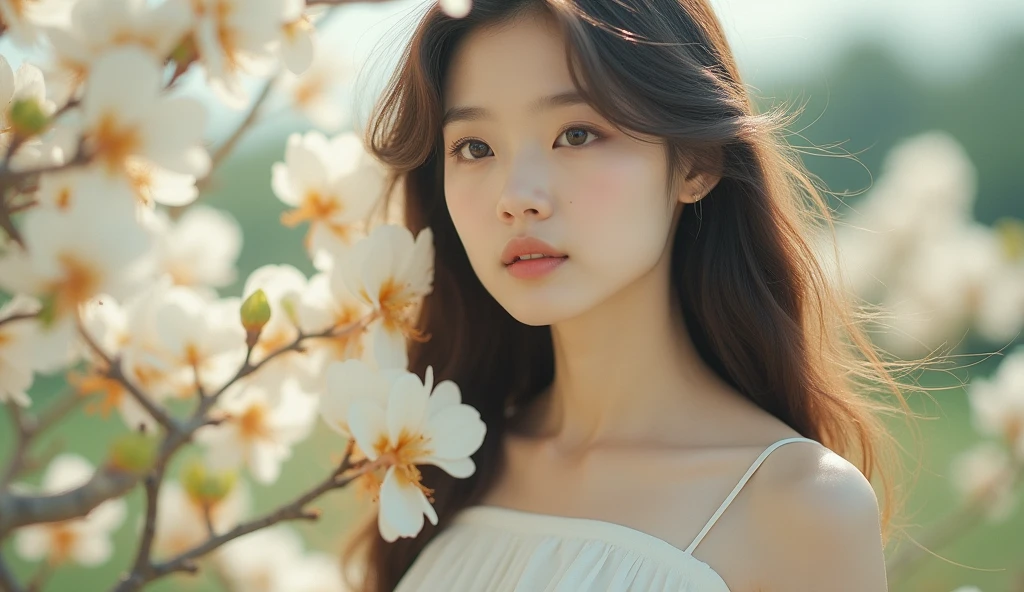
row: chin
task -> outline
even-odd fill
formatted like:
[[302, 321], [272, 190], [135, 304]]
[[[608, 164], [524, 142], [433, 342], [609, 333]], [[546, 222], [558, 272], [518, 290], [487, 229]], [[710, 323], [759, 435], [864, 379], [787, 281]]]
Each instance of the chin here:
[[530, 326], [545, 326], [552, 325], [577, 316], [585, 311], [587, 307], [582, 302], [568, 302], [563, 299], [550, 297], [538, 291], [534, 294], [526, 294], [520, 293], [513, 297], [506, 296], [496, 299], [503, 308], [514, 318], [521, 323]]

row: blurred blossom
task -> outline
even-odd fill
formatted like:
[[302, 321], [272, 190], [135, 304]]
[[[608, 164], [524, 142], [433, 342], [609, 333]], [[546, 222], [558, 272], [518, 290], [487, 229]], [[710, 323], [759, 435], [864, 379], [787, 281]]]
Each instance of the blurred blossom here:
[[213, 468], [230, 469], [245, 465], [256, 480], [264, 484], [274, 483], [279, 477], [282, 463], [290, 457], [292, 447], [309, 436], [315, 423], [317, 408], [317, 399], [288, 388], [273, 396], [262, 387], [248, 383], [233, 385], [218, 402], [218, 411], [229, 419], [219, 425], [204, 427], [196, 433], [195, 439], [206, 447], [208, 464]]
[[1009, 447], [1017, 459], [1024, 460], [1024, 346], [1019, 346], [1004, 358], [993, 375], [987, 378], [974, 379], [969, 386], [969, 397], [975, 427], [982, 433], [999, 438]]
[[309, 67], [315, 53], [316, 43], [315, 30], [310, 18], [304, 14], [305, 6], [305, 0], [284, 0], [284, 14], [282, 15], [279, 38], [279, 49], [283, 63], [288, 70], [295, 74], [301, 74]]
[[23, 46], [31, 46], [39, 40], [41, 32], [44, 27], [58, 24], [67, 19], [67, 15], [72, 5], [72, 0], [0, 0], [0, 22], [3, 22], [14, 42]]
[[[107, 562], [113, 554], [111, 536], [122, 524], [128, 511], [125, 499], [115, 498], [102, 503], [82, 518], [60, 522], [30, 525], [15, 531], [15, 550], [24, 560], [33, 561], [46, 559], [52, 566], [70, 562], [85, 566], [96, 566]], [[41, 493], [46, 494], [62, 493], [79, 487], [90, 480], [95, 468], [85, 459], [75, 454], [62, 454], [53, 459], [42, 478]]]
[[[156, 533], [153, 544], [155, 553], [163, 558], [168, 558], [184, 552], [206, 541], [209, 537], [203, 504], [188, 493], [178, 482], [170, 481], [162, 484], [159, 494], [158, 511], [156, 521]], [[236, 526], [249, 511], [251, 503], [248, 488], [244, 486], [244, 482], [238, 482], [224, 499], [210, 507], [210, 521], [217, 533], [223, 533]]]
[[[372, 461], [382, 461], [387, 468], [379, 490], [378, 527], [382, 537], [390, 543], [401, 537], [415, 537], [424, 526], [424, 515], [436, 526], [438, 518], [429, 496], [433, 492], [424, 485], [417, 465], [428, 464], [438, 466], [455, 478], [467, 478], [475, 472], [475, 464], [470, 457], [483, 442], [486, 427], [477, 410], [462, 403], [458, 386], [450, 380], [442, 381], [434, 388], [432, 367], [427, 366], [423, 383], [415, 374], [408, 372], [397, 374], [390, 386], [386, 402], [372, 396], [358, 396], [348, 406], [347, 423], [359, 449]], [[339, 430], [341, 422], [335, 419], [327, 422]]]
[[317, 267], [321, 270], [330, 265], [324, 259], [346, 250], [357, 238], [361, 225], [382, 190], [384, 177], [383, 169], [365, 150], [361, 140], [353, 132], [345, 132], [329, 140], [323, 134], [313, 131], [302, 135], [295, 133], [288, 138], [284, 162], [274, 163], [272, 170], [272, 186], [277, 198], [294, 209], [282, 215], [282, 223], [291, 228], [307, 221], [311, 226], [306, 238], [306, 246]]
[[0, 403], [11, 401], [22, 406], [27, 406], [31, 403], [27, 393], [33, 382], [32, 343], [36, 322], [32, 319], [8, 320], [15, 316], [36, 313], [40, 307], [38, 301], [20, 294], [0, 308]]
[[355, 244], [350, 251], [339, 259], [332, 273], [332, 286], [337, 293], [349, 292], [371, 307], [378, 316], [369, 329], [374, 361], [379, 368], [387, 367], [405, 369], [408, 363], [406, 338], [421, 340], [426, 338], [415, 328], [416, 310], [422, 299], [432, 291], [434, 252], [432, 231], [428, 228], [422, 229], [415, 239], [407, 228], [394, 225], [379, 225], [374, 228], [368, 237]]
[[73, 319], [78, 307], [96, 295], [105, 293], [120, 298], [134, 291], [148, 278], [151, 270], [147, 258], [152, 246], [148, 235], [137, 222], [130, 208], [98, 207], [90, 200], [78, 199], [68, 212], [34, 207], [24, 215], [21, 228], [26, 250], [13, 248], [0, 257], [0, 287], [12, 293], [25, 293], [39, 297], [47, 306], [47, 315], [51, 320], [43, 333], [61, 336], [52, 345], [56, 348], [61, 340], [68, 341], [73, 333]]
[[[68, 381], [81, 395], [98, 394], [102, 396], [101, 402], [92, 409], [97, 409], [105, 416], [111, 409], [116, 408], [127, 426], [132, 430], [144, 427], [150, 434], [158, 427], [156, 422], [120, 381], [107, 376], [108, 368], [106, 362], [92, 351], [90, 347], [83, 345], [84, 357], [90, 364], [85, 372], [72, 371], [68, 373]], [[94, 299], [82, 306], [82, 322], [85, 333], [102, 349], [108, 358], [118, 358], [125, 349], [133, 344], [129, 314], [113, 299], [104, 295]], [[140, 364], [122, 362], [124, 374], [133, 385], [141, 388], [154, 402], [163, 399], [161, 391], [153, 391], [152, 386], [157, 371]]]
[[67, 23], [62, 26], [49, 28], [46, 32], [53, 49], [54, 60], [47, 72], [47, 79], [54, 83], [53, 97], [60, 104], [67, 102], [86, 78], [94, 61], [105, 51], [119, 46], [133, 46], [148, 53], [162, 63], [185, 37], [192, 23], [192, 15], [187, 0], [165, 0], [155, 3], [144, 0], [76, 0]]
[[[6, 154], [14, 136], [11, 110], [16, 102], [24, 100], [34, 100], [44, 115], [51, 116], [57, 108], [53, 102], [46, 99], [46, 86], [42, 72], [37, 67], [24, 62], [15, 73], [6, 59], [0, 54], [0, 154]], [[31, 166], [41, 165], [45, 155], [40, 151], [41, 143], [38, 138], [33, 137], [23, 144], [11, 159], [10, 165], [13, 170], [22, 170]]]
[[284, 525], [277, 525], [245, 535], [226, 544], [217, 556], [218, 566], [226, 580], [233, 589], [249, 592], [344, 592], [348, 590], [341, 580], [341, 567], [337, 560], [324, 553], [316, 552], [310, 553], [304, 552], [301, 536], [291, 528]]
[[1015, 504], [1013, 481], [1013, 466], [1011, 458], [1004, 448], [991, 442], [983, 442], [968, 450], [957, 455], [951, 463], [951, 476], [954, 485], [961, 495], [971, 504], [987, 499], [987, 518], [994, 522], [1003, 521], [1011, 515]]
[[242, 84], [242, 75], [264, 76], [270, 74], [276, 63], [278, 45], [288, 0], [192, 0], [195, 22], [194, 36], [200, 60], [206, 71], [207, 80], [212, 90], [228, 107], [242, 109], [249, 103], [249, 97]]
[[173, 221], [162, 211], [156, 211], [147, 219], [149, 228], [157, 234], [155, 258], [158, 272], [168, 274], [176, 285], [191, 286], [224, 287], [235, 281], [237, 273], [236, 265], [242, 246], [243, 239], [241, 225], [229, 213], [203, 205], [189, 207], [179, 219]]
[[96, 59], [86, 85], [81, 107], [81, 125], [87, 141], [87, 149], [94, 153], [95, 164], [111, 184], [128, 186], [143, 202], [170, 196], [169, 205], [180, 205], [187, 201], [181, 193], [182, 174], [191, 178], [204, 176], [210, 168], [210, 158], [202, 144], [207, 114], [201, 103], [192, 98], [163, 96], [161, 63], [139, 49], [130, 46], [111, 50]]
[[348, 110], [343, 107], [343, 102], [337, 95], [336, 88], [348, 82], [351, 74], [336, 51], [328, 51], [322, 45], [317, 47], [311, 65], [300, 75], [285, 73], [282, 78], [281, 91], [291, 107], [306, 117], [322, 131], [333, 133], [340, 129], [349, 116]]
[[163, 294], [155, 312], [156, 331], [161, 347], [170, 365], [169, 371], [185, 371], [210, 394], [225, 385], [242, 365], [246, 353], [245, 332], [241, 325], [239, 314], [240, 298], [209, 300], [199, 292], [185, 287], [172, 287]]

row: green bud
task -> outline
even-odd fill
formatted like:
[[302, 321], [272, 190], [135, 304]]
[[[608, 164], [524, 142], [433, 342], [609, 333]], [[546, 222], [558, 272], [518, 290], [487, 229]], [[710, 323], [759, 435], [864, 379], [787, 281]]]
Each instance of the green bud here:
[[57, 314], [57, 294], [47, 294], [40, 298], [41, 304], [41, 308], [38, 313], [37, 318], [43, 327], [50, 328], [55, 321]]
[[141, 431], [128, 433], [115, 439], [111, 448], [110, 464], [115, 468], [130, 473], [143, 474], [152, 466], [156, 458], [158, 445], [158, 439]]
[[195, 43], [192, 35], [188, 35], [182, 39], [172, 51], [170, 57], [173, 61], [180, 65], [186, 65], [195, 60], [198, 56]]
[[262, 289], [258, 289], [245, 299], [240, 308], [241, 322], [246, 331], [251, 334], [258, 334], [270, 319], [271, 315], [271, 309], [265, 293]]
[[19, 99], [13, 102], [9, 114], [12, 126], [17, 134], [27, 137], [33, 136], [39, 133], [45, 129], [49, 122], [49, 117], [43, 112], [42, 107], [39, 102], [34, 99], [31, 98], [27, 99]]
[[232, 490], [237, 480], [237, 472], [228, 470], [217, 472], [210, 469], [200, 461], [194, 461], [184, 469], [181, 478], [182, 484], [189, 496], [199, 504], [212, 507], [224, 499]]

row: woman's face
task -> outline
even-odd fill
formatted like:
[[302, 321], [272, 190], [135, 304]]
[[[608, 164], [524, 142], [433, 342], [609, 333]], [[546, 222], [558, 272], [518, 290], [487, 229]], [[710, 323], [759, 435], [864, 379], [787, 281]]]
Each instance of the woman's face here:
[[[566, 98], [576, 91], [566, 66], [563, 39], [553, 23], [540, 16], [518, 18], [514, 24], [476, 30], [467, 36], [453, 58], [444, 92], [446, 112], [470, 116], [446, 118], [443, 134], [445, 146], [444, 183], [447, 206], [475, 273], [489, 292], [514, 318], [528, 325], [549, 325], [584, 313], [650, 273], [668, 252], [679, 199], [669, 193], [665, 144], [636, 140], [617, 130], [587, 104]], [[510, 238], [535, 236], [569, 257], [545, 276], [526, 279], [511, 274], [502, 261], [502, 252]]]

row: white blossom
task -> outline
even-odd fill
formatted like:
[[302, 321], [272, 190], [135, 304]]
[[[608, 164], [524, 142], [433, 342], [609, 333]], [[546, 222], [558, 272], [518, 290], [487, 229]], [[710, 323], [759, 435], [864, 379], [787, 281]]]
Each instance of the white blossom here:
[[29, 315], [37, 313], [40, 307], [38, 302], [26, 296], [20, 295], [0, 307], [0, 403], [10, 401], [22, 406], [28, 406], [30, 401], [27, 393], [33, 383], [32, 342], [36, 322], [30, 318], [12, 319], [17, 316]]
[[230, 419], [218, 425], [205, 427], [196, 433], [196, 440], [206, 446], [208, 463], [211, 467], [226, 469], [239, 467], [244, 464], [258, 482], [266, 484], [275, 482], [279, 477], [282, 463], [290, 457], [292, 447], [309, 436], [316, 419], [317, 399], [288, 388], [273, 396], [255, 383], [243, 383], [231, 387], [218, 402], [219, 411]]
[[348, 253], [337, 262], [336, 269], [332, 271], [332, 284], [338, 292], [348, 291], [372, 308], [379, 317], [371, 326], [370, 336], [374, 359], [378, 367], [406, 368], [408, 363], [406, 338], [421, 340], [423, 336], [415, 326], [417, 309], [423, 298], [432, 291], [434, 252], [431, 229], [425, 227], [414, 240], [409, 229], [393, 225], [381, 225], [374, 228], [368, 237], [356, 243]]
[[972, 419], [975, 426], [981, 433], [1000, 438], [1019, 459], [1024, 459], [1024, 347], [1017, 347], [1000, 364], [992, 377], [973, 380], [969, 388], [969, 399], [972, 411]]
[[275, 64], [285, 9], [285, 0], [192, 0], [193, 8], [196, 19], [195, 38], [200, 59], [206, 71], [207, 80], [211, 88], [226, 105], [238, 109], [245, 107], [248, 102], [248, 96], [242, 84], [241, 75], [246, 74], [260, 76], [268, 75]]
[[341, 61], [336, 51], [330, 51], [318, 45], [310, 65], [299, 76], [288, 72], [282, 76], [281, 91], [290, 106], [305, 116], [322, 131], [334, 132], [340, 129], [351, 115], [336, 91], [336, 87], [346, 84], [351, 78], [350, 69]]
[[[113, 554], [111, 535], [123, 524], [127, 511], [125, 499], [115, 498], [102, 503], [82, 518], [53, 523], [34, 524], [15, 531], [15, 551], [23, 558], [30, 561], [37, 561], [44, 558], [54, 565], [70, 562], [85, 566], [95, 566], [107, 562]], [[93, 476], [94, 468], [86, 459], [74, 454], [62, 454], [54, 459], [47, 468], [42, 480], [41, 493], [48, 494], [62, 493], [85, 484]]]
[[54, 61], [48, 69], [47, 78], [55, 83], [54, 98], [62, 104], [72, 97], [88, 76], [94, 61], [106, 51], [116, 47], [133, 46], [150, 54], [153, 58], [162, 62], [186, 36], [192, 23], [192, 14], [188, 0], [163, 0], [155, 3], [144, 0], [76, 0], [65, 25], [48, 29], [47, 34], [53, 48]]
[[16, 43], [25, 46], [34, 45], [40, 38], [41, 31], [46, 27], [61, 23], [66, 18], [71, 6], [71, 0], [0, 0], [0, 20], [9, 31], [10, 35]]
[[305, 0], [285, 0], [279, 36], [279, 50], [285, 67], [294, 74], [301, 74], [311, 65], [316, 48], [316, 39], [315, 30], [311, 18], [304, 14], [305, 8]]
[[461, 393], [453, 381], [445, 380], [434, 388], [432, 367], [428, 366], [423, 383], [415, 374], [405, 372], [391, 384], [386, 405], [370, 397], [358, 397], [349, 405], [348, 424], [359, 448], [370, 460], [382, 462], [388, 467], [380, 487], [379, 500], [378, 527], [383, 538], [390, 543], [400, 537], [415, 537], [423, 527], [424, 515], [436, 526], [438, 517], [428, 498], [431, 491], [425, 487], [417, 465], [428, 464], [438, 466], [456, 478], [467, 478], [475, 472], [475, 464], [469, 456], [475, 452], [483, 441], [487, 429], [477, 410], [461, 402]]
[[83, 132], [87, 140], [86, 147], [93, 153], [96, 165], [113, 184], [127, 184], [143, 203], [169, 194], [175, 197], [170, 205], [181, 205], [180, 191], [154, 190], [153, 186], [174, 185], [182, 181], [175, 174], [201, 178], [209, 171], [210, 159], [202, 143], [206, 122], [206, 113], [201, 103], [192, 98], [163, 96], [161, 65], [150, 55], [133, 46], [112, 49], [95, 60], [82, 100], [81, 111]]
[[195, 286], [224, 287], [235, 281], [237, 273], [236, 267], [242, 246], [242, 232], [240, 224], [229, 213], [203, 205], [189, 207], [180, 218], [172, 222], [164, 212], [156, 211], [150, 220], [150, 228], [157, 234], [155, 258], [158, 272], [168, 274], [176, 285]]
[[353, 359], [371, 358], [369, 350], [364, 343], [365, 328], [360, 328], [359, 324], [371, 311], [370, 307], [346, 292], [332, 290], [328, 275], [322, 272], [310, 278], [307, 289], [302, 293], [298, 306], [297, 314], [298, 326], [306, 334], [320, 333], [332, 327], [337, 328], [330, 337], [310, 339], [304, 345], [311, 377], [319, 378], [309, 390], [314, 393], [322, 393], [324, 387], [322, 379], [324, 369], [329, 363]]
[[[0, 55], [0, 154], [6, 154], [14, 136], [12, 115], [11, 111], [16, 102], [24, 100], [34, 100], [44, 115], [51, 116], [56, 109], [55, 104], [46, 98], [46, 84], [42, 73], [38, 67], [28, 63], [22, 63], [15, 73], [7, 59]], [[40, 149], [42, 145], [38, 138], [34, 137], [23, 143], [11, 159], [10, 165], [13, 170], [20, 170], [41, 163], [45, 156]]]
[[341, 569], [337, 561], [322, 553], [317, 552], [311, 553], [304, 552], [302, 538], [290, 527], [280, 524], [245, 535], [226, 544], [217, 555], [217, 562], [227, 582], [235, 589], [250, 592], [347, 592], [346, 588], [340, 580]]
[[1013, 472], [1012, 461], [1005, 449], [991, 442], [983, 442], [966, 451], [959, 453], [951, 463], [951, 476], [957, 491], [970, 502], [987, 501], [986, 517], [995, 522], [1006, 520], [1012, 512], [1015, 502], [1012, 476]]
[[447, 15], [453, 18], [462, 18], [466, 16], [470, 13], [472, 6], [472, 0], [439, 0], [439, 6]]
[[245, 358], [245, 333], [239, 317], [240, 300], [236, 298], [209, 300], [194, 289], [176, 286], [166, 291], [154, 312], [157, 336], [168, 361], [170, 371], [185, 371], [209, 394], [223, 387], [240, 368]]
[[282, 222], [289, 228], [307, 221], [311, 226], [306, 238], [306, 245], [318, 268], [325, 268], [324, 258], [344, 250], [356, 240], [363, 221], [371, 209], [383, 186], [383, 170], [366, 152], [360, 139], [353, 132], [345, 132], [329, 140], [321, 133], [314, 131], [303, 135], [293, 134], [288, 138], [284, 162], [274, 163], [272, 170], [272, 187], [278, 198], [287, 205], [296, 208], [282, 215]]

